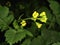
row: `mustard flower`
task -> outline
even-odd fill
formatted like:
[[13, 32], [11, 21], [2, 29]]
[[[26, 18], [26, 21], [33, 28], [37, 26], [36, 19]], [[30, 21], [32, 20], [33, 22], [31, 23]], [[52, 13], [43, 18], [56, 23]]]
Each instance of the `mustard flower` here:
[[41, 19], [40, 17], [40, 21], [46, 23], [47, 19], [46, 15], [45, 17], [44, 15]]
[[32, 13], [33, 18], [37, 18], [39, 14], [38, 12], [34, 11], [33, 15]]
[[34, 12], [32, 15], [34, 17], [32, 18], [35, 22], [36, 20], [39, 15], [39, 13], [35, 11]]
[[26, 21], [24, 20], [22, 20], [21, 25], [22, 27], [26, 26]]
[[42, 12], [41, 14], [40, 12], [40, 16], [46, 16], [46, 12]]
[[41, 18], [40, 19], [41, 22], [45, 22], [45, 24], [47, 20], [46, 13], [47, 12], [44, 12], [40, 13]]
[[36, 26], [39, 28], [41, 28], [42, 24], [41, 24], [37, 22], [36, 21]]

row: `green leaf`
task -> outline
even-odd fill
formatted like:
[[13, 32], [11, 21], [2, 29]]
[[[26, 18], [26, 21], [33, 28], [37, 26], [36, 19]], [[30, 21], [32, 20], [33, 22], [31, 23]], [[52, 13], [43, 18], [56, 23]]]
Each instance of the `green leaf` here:
[[31, 40], [30, 39], [26, 39], [21, 45], [30, 45], [31, 44]]
[[41, 37], [42, 36], [44, 39], [45, 41], [46, 39], [46, 44], [48, 45], [48, 44], [60, 41], [60, 32], [52, 31], [54, 30], [42, 30], [41, 34], [42, 33]]
[[14, 20], [13, 25], [15, 29], [19, 29], [20, 28], [16, 20]]
[[27, 35], [33, 37], [33, 34], [29, 31], [25, 30], [26, 34]]
[[60, 6], [58, 2], [57, 1], [49, 0], [47, 1], [50, 3], [50, 7], [53, 13], [56, 18], [56, 20], [54, 21], [58, 22], [56, 23], [60, 25]]
[[46, 40], [44, 40], [44, 38], [40, 36], [37, 36], [39, 37], [34, 38], [31, 43], [31, 45], [46, 45]]
[[26, 35], [24, 31], [20, 29], [20, 31], [17, 31], [13, 29], [8, 29], [10, 30], [7, 30], [5, 34], [6, 40], [9, 44], [13, 44], [18, 42], [19, 41], [20, 41], [26, 37]]
[[56, 20], [55, 20], [60, 26], [60, 15], [59, 13], [56, 17]]
[[50, 7], [52, 10], [54, 14], [59, 14], [60, 13], [59, 8], [60, 10], [60, 6], [58, 2], [57, 1], [49, 0], [48, 2], [50, 3]]
[[[13, 21], [14, 18], [12, 14], [9, 14], [9, 8], [0, 6], [0, 29], [3, 30], [7, 29], [9, 24]], [[9, 14], [9, 15], [8, 15]]]
[[[0, 6], [0, 15], [2, 18], [6, 17], [7, 16], [9, 12], [9, 8]], [[3, 16], [4, 17], [2, 17], [2, 16]]]
[[60, 32], [53, 31], [49, 30], [44, 30], [46, 29], [42, 30], [41, 35], [42, 36], [39, 36], [33, 39], [31, 45], [50, 45], [52, 43], [60, 41]]
[[56, 42], [58, 43], [54, 43], [51, 45], [60, 45], [60, 42]]

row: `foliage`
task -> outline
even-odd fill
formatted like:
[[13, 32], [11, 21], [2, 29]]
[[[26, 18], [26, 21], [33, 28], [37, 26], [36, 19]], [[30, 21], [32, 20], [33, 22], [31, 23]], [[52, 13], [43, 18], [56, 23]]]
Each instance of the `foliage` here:
[[[18, 2], [17, 3], [13, 5], [12, 3], [8, 2], [7, 1], [6, 6], [4, 3], [4, 7], [1, 3], [0, 8], [0, 33], [3, 33], [3, 35], [0, 35], [0, 39], [2, 36], [2, 39], [0, 41], [0, 45], [60, 45], [60, 10], [59, 12], [60, 8], [59, 10], [60, 6], [59, 1], [55, 0], [44, 0], [43, 1], [41, 0], [36, 1], [38, 0], [31, 0], [33, 1], [29, 0], [23, 1], [25, 0]], [[16, 7], [11, 7], [14, 6]]]
[[[31, 45], [31, 40], [30, 39], [26, 39], [21, 45]], [[28, 43], [27, 44], [27, 42], [28, 42]]]
[[[50, 31], [44, 30], [46, 31], [42, 31], [42, 35], [37, 37], [38, 38], [34, 38], [32, 41], [31, 45], [50, 45], [50, 44], [55, 42], [60, 41], [59, 39], [60, 37], [60, 33], [54, 31]], [[48, 33], [49, 33], [49, 34], [48, 35]]]
[[[12, 14], [9, 14], [9, 8], [0, 6], [0, 29], [4, 30], [10, 27], [8, 27], [9, 25], [13, 20], [14, 18]], [[8, 15], [9, 14], [9, 15]], [[8, 23], [9, 22], [9, 23]]]
[[56, 42], [58, 43], [51, 44], [54, 45], [60, 45], [60, 42]]

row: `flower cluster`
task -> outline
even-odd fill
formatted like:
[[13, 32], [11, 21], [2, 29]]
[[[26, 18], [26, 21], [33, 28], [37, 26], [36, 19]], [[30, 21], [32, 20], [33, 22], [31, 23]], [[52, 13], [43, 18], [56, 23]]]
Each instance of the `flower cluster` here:
[[[46, 14], [46, 12], [41, 12], [40, 14], [36, 11], [34, 11], [33, 15], [32, 13], [32, 18], [28, 18], [26, 19], [31, 19], [35, 22], [37, 27], [40, 28], [41, 28], [42, 24], [35, 21], [38, 20], [42, 22], [46, 23], [47, 19]], [[24, 20], [22, 20], [21, 25], [22, 27], [26, 26], [26, 21]]]
[[[42, 22], [46, 23], [47, 19], [46, 14], [46, 12], [41, 12], [39, 15], [39, 13], [35, 11], [32, 15], [34, 21], [39, 20]], [[40, 28], [41, 28], [42, 24], [41, 24], [37, 22], [36, 23], [37, 27]], [[38, 19], [38, 17], [39, 17], [39, 18]]]

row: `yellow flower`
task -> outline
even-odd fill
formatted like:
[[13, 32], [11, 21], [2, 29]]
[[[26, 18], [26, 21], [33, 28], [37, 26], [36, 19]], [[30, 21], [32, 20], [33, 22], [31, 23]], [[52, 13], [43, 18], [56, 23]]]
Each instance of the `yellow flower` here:
[[22, 27], [26, 26], [26, 21], [24, 20], [22, 20], [21, 25]]
[[46, 24], [47, 18], [48, 17], [44, 16], [41, 18], [40, 19], [41, 22], [45, 22]]
[[40, 19], [41, 22], [45, 22], [45, 24], [47, 20], [46, 13], [47, 12], [44, 12], [40, 13], [41, 18]]
[[32, 13], [33, 18], [37, 18], [39, 14], [38, 12], [34, 11], [33, 15]]
[[32, 20], [36, 21], [36, 20], [39, 15], [39, 13], [35, 11], [34, 12], [32, 15], [33, 16]]
[[37, 27], [40, 28], [41, 28], [42, 24], [41, 24], [37, 22], [36, 23]]
[[41, 14], [40, 12], [40, 16], [46, 16], [46, 12], [42, 12]]

